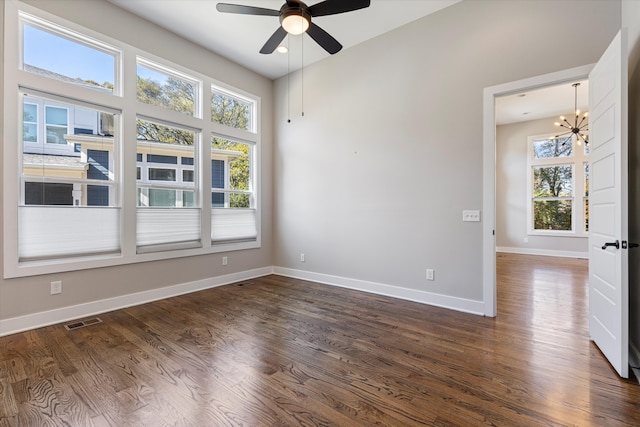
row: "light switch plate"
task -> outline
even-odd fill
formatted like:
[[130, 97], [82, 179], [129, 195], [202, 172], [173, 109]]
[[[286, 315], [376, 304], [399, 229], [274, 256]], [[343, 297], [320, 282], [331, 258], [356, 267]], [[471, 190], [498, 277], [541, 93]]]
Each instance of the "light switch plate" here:
[[463, 222], [480, 222], [480, 211], [478, 210], [463, 210]]

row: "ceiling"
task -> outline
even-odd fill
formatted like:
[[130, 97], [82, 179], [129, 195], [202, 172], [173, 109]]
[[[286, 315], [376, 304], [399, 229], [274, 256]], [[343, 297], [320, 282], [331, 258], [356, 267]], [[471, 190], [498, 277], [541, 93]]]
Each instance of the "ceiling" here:
[[571, 85], [579, 81], [577, 104], [578, 109], [584, 112], [588, 110], [588, 79], [534, 90], [496, 98], [495, 106], [496, 124], [500, 125], [570, 114], [574, 109], [575, 88]]
[[[216, 9], [217, 0], [107, 0], [112, 3], [262, 75], [270, 79], [274, 79], [331, 56], [307, 36], [290, 36], [282, 43], [289, 46], [289, 53], [264, 55], [259, 53], [260, 48], [279, 26], [279, 18], [270, 16], [256, 16], [220, 13]], [[358, 44], [457, 3], [462, 0], [371, 0], [371, 7], [347, 13], [315, 18], [314, 22], [331, 34], [347, 49]], [[566, 114], [573, 110], [574, 90], [571, 83], [502, 97], [496, 99], [496, 123], [500, 125]], [[224, 2], [279, 10], [285, 0], [222, 0]], [[588, 103], [588, 81], [583, 81], [578, 91], [579, 109], [586, 111]], [[308, 0], [309, 6], [320, 1]]]
[[[303, 57], [305, 66], [331, 56], [306, 35], [302, 45], [303, 36], [289, 36], [289, 54], [274, 53], [266, 56], [258, 52], [279, 25], [278, 17], [225, 14], [216, 11], [217, 0], [108, 0], [112, 3], [254, 71], [271, 79], [279, 78], [301, 67]], [[342, 14], [314, 18], [314, 22], [335, 37], [346, 49], [456, 3], [462, 0], [373, 0], [368, 8]], [[221, 0], [226, 3], [239, 4], [279, 10], [285, 0]], [[307, 5], [317, 4], [320, 0], [308, 0]]]

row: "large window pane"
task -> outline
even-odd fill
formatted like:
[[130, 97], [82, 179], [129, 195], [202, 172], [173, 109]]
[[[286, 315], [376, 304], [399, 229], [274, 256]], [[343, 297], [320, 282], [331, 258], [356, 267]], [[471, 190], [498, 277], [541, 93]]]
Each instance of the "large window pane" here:
[[[194, 132], [153, 122], [137, 119], [137, 137], [138, 141], [147, 141], [162, 144], [185, 145], [193, 146], [195, 140], [195, 136]], [[163, 155], [162, 150], [155, 150], [159, 155]]]
[[561, 138], [559, 139], [551, 139], [537, 140], [533, 142], [533, 158], [537, 159], [546, 158], [550, 158], [567, 157], [572, 156], [572, 142], [570, 138], [566, 139]]
[[568, 231], [572, 230], [572, 210], [573, 200], [535, 200], [533, 208], [534, 212], [534, 230], [557, 230]]
[[195, 166], [197, 134], [192, 131], [160, 123], [138, 119], [138, 135], [136, 161], [138, 167], [142, 172], [137, 181], [138, 203], [137, 226], [137, 244], [140, 251], [155, 250], [149, 246], [190, 242], [190, 244], [197, 245], [200, 239], [200, 212], [196, 196], [197, 171]]
[[109, 92], [113, 92], [115, 79], [115, 54], [100, 49], [83, 40], [73, 38], [72, 34], [68, 33], [63, 36], [28, 23], [24, 23], [23, 28], [24, 33], [23, 42], [23, 69], [32, 73], [78, 85]]
[[196, 87], [195, 83], [160, 70], [149, 65], [137, 64], [137, 100], [143, 103], [158, 106], [183, 113], [191, 116], [195, 115], [195, 107]]
[[227, 93], [212, 86], [212, 93], [211, 106], [212, 114], [211, 119], [213, 122], [222, 124], [231, 127], [251, 131], [255, 131], [254, 126], [254, 107], [255, 103]]
[[[97, 134], [100, 118], [108, 117], [112, 124], [116, 122], [114, 114], [69, 103], [64, 104], [39, 97], [24, 96], [23, 123], [27, 117], [34, 118], [35, 122], [26, 124], [23, 134], [22, 175], [22, 203], [32, 205], [117, 206], [115, 179], [116, 161], [113, 137], [107, 137]], [[38, 135], [46, 135], [45, 142], [39, 141]], [[44, 117], [44, 121], [39, 121], [37, 117]]]
[[533, 194], [533, 221], [535, 230], [555, 230], [572, 231], [573, 187], [573, 165], [559, 165], [554, 166], [534, 167]]
[[548, 197], [569, 197], [573, 195], [573, 188], [572, 165], [560, 165], [562, 166], [534, 167], [533, 198]]
[[147, 170], [138, 176], [138, 207], [181, 207], [194, 206], [194, 199], [189, 199], [185, 205], [182, 195], [182, 190], [194, 192], [195, 186], [195, 171], [194, 166], [195, 148], [194, 143], [196, 136], [194, 132], [174, 127], [138, 119], [138, 145], [137, 162], [139, 170]]
[[[251, 207], [251, 159], [252, 145], [212, 136], [212, 190], [212, 207], [247, 208]], [[225, 191], [215, 191], [217, 189]]]
[[[117, 196], [117, 147], [113, 137], [107, 137], [97, 134], [100, 117], [107, 117], [114, 126], [119, 122], [114, 114], [71, 102], [64, 103], [39, 97], [23, 95], [23, 122], [28, 129], [23, 132], [22, 172], [20, 177], [21, 195], [18, 220], [18, 237], [19, 259], [23, 261], [54, 257], [67, 257], [101, 253], [117, 253], [120, 248], [119, 200]], [[28, 138], [23, 135], [34, 135]]]
[[252, 161], [253, 145], [213, 136], [211, 140], [212, 170], [211, 182], [212, 188], [212, 241], [217, 243], [227, 241], [256, 239], [257, 234], [257, 223], [254, 198], [252, 183], [252, 173], [251, 169]]

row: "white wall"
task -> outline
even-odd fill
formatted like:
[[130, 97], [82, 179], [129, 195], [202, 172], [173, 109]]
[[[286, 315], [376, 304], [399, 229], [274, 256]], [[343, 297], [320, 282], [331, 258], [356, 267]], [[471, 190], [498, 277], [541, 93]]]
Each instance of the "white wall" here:
[[[272, 226], [272, 192], [273, 82], [135, 16], [104, 0], [84, 1], [56, 0], [26, 0], [29, 4], [174, 62], [261, 97], [263, 108], [261, 114], [262, 132], [261, 147], [262, 235], [262, 248], [258, 249], [112, 267], [14, 279], [0, 280], [0, 335], [7, 328], [28, 324], [32, 321], [45, 323], [59, 316], [83, 314], [83, 310], [106, 309], [118, 304], [134, 303], [142, 298], [157, 298], [170, 293], [232, 280], [245, 272], [265, 268], [269, 270], [273, 264], [272, 249], [273, 241]], [[63, 280], [63, 294], [51, 296], [49, 288], [51, 280]], [[228, 256], [229, 264], [223, 268], [221, 261], [222, 256]], [[4, 29], [0, 27], [0, 33], [4, 38]], [[15, 39], [15, 35], [5, 35]]]
[[[563, 237], [532, 235], [527, 235], [527, 162], [528, 136], [550, 134], [558, 131], [554, 124], [558, 117], [551, 117], [543, 119], [498, 126], [496, 130], [496, 245], [500, 251], [565, 256], [588, 257], [588, 237]], [[524, 243], [524, 238], [528, 238], [528, 243]]]
[[[287, 274], [323, 278], [327, 281], [473, 310], [483, 298], [481, 223], [462, 223], [462, 209], [482, 209], [482, 111], [483, 88], [595, 62], [620, 28], [620, 2], [606, 0], [577, 2], [569, 0], [549, 2], [525, 1], [475, 0], [462, 2], [304, 69], [304, 117], [300, 117], [300, 72], [291, 77], [292, 123], [287, 123], [287, 78], [276, 81], [275, 213], [276, 262]], [[425, 268], [435, 268], [435, 282], [425, 281]], [[306, 262], [299, 262], [300, 251], [306, 254]]]

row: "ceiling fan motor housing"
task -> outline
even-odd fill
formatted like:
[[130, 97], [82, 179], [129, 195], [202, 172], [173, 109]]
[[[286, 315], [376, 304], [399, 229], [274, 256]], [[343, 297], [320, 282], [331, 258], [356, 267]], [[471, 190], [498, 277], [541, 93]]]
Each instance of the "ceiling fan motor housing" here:
[[303, 17], [309, 24], [311, 21], [311, 15], [308, 11], [307, 5], [301, 2], [296, 6], [292, 6], [286, 3], [281, 7], [279, 19], [282, 26], [284, 19], [288, 17], [294, 15]]

